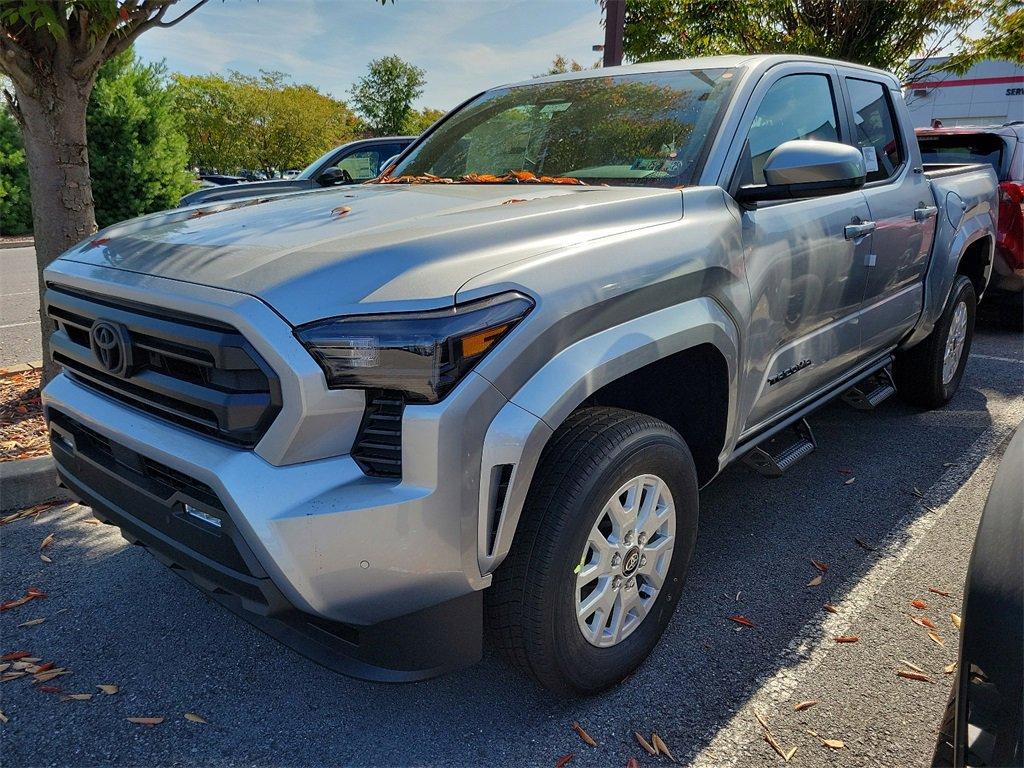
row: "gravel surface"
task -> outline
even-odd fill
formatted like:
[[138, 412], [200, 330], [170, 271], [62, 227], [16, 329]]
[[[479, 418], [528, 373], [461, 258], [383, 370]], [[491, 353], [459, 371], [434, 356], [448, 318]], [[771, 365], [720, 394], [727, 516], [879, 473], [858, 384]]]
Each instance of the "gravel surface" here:
[[[89, 525], [89, 510], [74, 506], [0, 528], [0, 596], [8, 600], [35, 586], [50, 596], [0, 614], [3, 651], [25, 650], [74, 672], [53, 682], [68, 692], [94, 692], [90, 701], [62, 701], [20, 679], [0, 684], [7, 724], [0, 726], [0, 759], [5, 767], [53, 765], [365, 766], [370, 765], [553, 765], [560, 755], [575, 753], [570, 766], [623, 766], [632, 755], [643, 765], [668, 762], [643, 755], [630, 734], [656, 730], [682, 762], [720, 766], [783, 765], [762, 737], [753, 712], [762, 713], [782, 745], [797, 748], [792, 766], [925, 766], [950, 684], [941, 667], [953, 659], [958, 636], [947, 615], [959, 610], [964, 574], [980, 511], [1004, 440], [1024, 415], [1024, 361], [1020, 333], [982, 329], [962, 390], [946, 409], [921, 413], [893, 399], [867, 414], [836, 403], [811, 418], [820, 448], [783, 478], [771, 481], [734, 466], [702, 493], [702, 526], [690, 578], [675, 618], [648, 663], [611, 693], [583, 700], [556, 701], [490, 651], [476, 667], [420, 684], [391, 686], [349, 680], [327, 671], [274, 642], [220, 608], [105, 526]], [[926, 670], [935, 684], [898, 679], [894, 669], [904, 659]], [[947, 647], [939, 647], [907, 616], [921, 613], [933, 618]], [[570, 728], [578, 720], [600, 745], [587, 748]], [[811, 557], [830, 566], [820, 587], [805, 586], [816, 574]], [[805, 731], [846, 742], [843, 750], [830, 751]], [[132, 715], [167, 718], [154, 728], [126, 722]], [[817, 698], [821, 704], [794, 715], [794, 702]], [[757, 625], [749, 630], [726, 619], [742, 613]], [[39, 544], [52, 532], [56, 540], [42, 552], [54, 562], [41, 562]], [[835, 644], [835, 634], [858, 635], [857, 644]], [[121, 690], [109, 697], [94, 686], [113, 683]], [[209, 724], [187, 722], [185, 712], [199, 713]], [[16, 625], [39, 616], [45, 623], [23, 629]], [[917, 597], [929, 603], [922, 612], [908, 604]], [[949, 599], [926, 591], [930, 586], [951, 592]], [[837, 615], [822, 611], [826, 600], [838, 606]]]

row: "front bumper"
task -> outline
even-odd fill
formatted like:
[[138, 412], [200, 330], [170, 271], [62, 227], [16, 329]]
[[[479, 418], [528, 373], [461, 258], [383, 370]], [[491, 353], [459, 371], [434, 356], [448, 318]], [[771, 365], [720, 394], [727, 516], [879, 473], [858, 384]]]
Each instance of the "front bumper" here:
[[[481, 651], [481, 589], [490, 582], [477, 568], [476, 485], [451, 476], [456, 471], [479, 476], [479, 454], [473, 460], [465, 445], [480, 444], [490, 418], [470, 419], [465, 411], [496, 412], [506, 401], [483, 379], [470, 374], [459, 397], [444, 408], [426, 407], [409, 415], [402, 445], [413, 455], [432, 457], [412, 464], [402, 483], [366, 477], [348, 456], [274, 467], [257, 454], [192, 434], [112, 400], [61, 374], [45, 388], [44, 405], [53, 433], [53, 451], [62, 481], [103, 519], [119, 526], [129, 540], [145, 544], [156, 556], [220, 602], [300, 652], [345, 674], [377, 680], [416, 680], [477, 661]], [[215, 530], [185, 512], [184, 503], [222, 521]], [[443, 468], [438, 456], [467, 458]]]

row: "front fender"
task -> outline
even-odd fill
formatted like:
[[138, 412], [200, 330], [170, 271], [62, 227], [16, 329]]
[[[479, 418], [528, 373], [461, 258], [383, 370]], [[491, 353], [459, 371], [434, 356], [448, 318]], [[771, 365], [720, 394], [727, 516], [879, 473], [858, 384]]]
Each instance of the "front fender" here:
[[[553, 357], [526, 381], [492, 421], [485, 438], [481, 467], [478, 557], [482, 575], [493, 571], [508, 553], [541, 453], [556, 428], [587, 398], [607, 384], [650, 363], [703, 344], [712, 344], [727, 361], [730, 392], [727, 435], [734, 435], [738, 348], [738, 336], [734, 323], [722, 307], [711, 298], [701, 297], [630, 320], [575, 342]], [[500, 487], [502, 465], [512, 465], [503, 500]], [[731, 438], [724, 447], [720, 462], [732, 451]]]

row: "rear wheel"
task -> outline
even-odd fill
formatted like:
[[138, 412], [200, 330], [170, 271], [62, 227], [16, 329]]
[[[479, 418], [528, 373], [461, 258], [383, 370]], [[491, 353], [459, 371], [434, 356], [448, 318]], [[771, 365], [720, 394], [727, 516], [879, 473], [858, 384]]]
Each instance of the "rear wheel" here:
[[935, 408], [944, 405], [954, 396], [960, 385], [969, 355], [973, 335], [977, 300], [973, 285], [967, 277], [959, 275], [954, 282], [947, 305], [929, 336], [916, 346], [898, 355], [893, 366], [893, 375], [899, 395], [909, 403], [927, 408]]
[[682, 588], [696, 536], [698, 503], [696, 472], [687, 446], [673, 429], [657, 419], [614, 408], [586, 408], [572, 415], [552, 438], [541, 459], [510, 554], [499, 569], [486, 596], [489, 628], [511, 659], [547, 687], [561, 693], [596, 693], [617, 683], [637, 667], [653, 649], [672, 616]]

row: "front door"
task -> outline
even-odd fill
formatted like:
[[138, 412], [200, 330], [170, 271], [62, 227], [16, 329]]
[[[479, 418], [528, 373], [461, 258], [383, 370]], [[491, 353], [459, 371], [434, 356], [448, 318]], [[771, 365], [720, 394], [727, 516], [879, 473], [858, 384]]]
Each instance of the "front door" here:
[[[870, 219], [868, 205], [860, 190], [819, 198], [763, 203], [742, 213], [742, 236], [752, 303], [752, 316], [746, 365], [749, 380], [760, 382], [748, 395], [744, 433], [754, 433], [824, 387], [856, 363], [862, 345], [857, 316], [865, 290], [865, 262], [871, 251], [871, 233], [863, 234], [855, 226]], [[748, 126], [744, 151], [737, 169], [739, 184], [764, 183], [763, 166], [771, 151], [785, 141], [805, 139], [840, 141], [845, 138], [838, 105], [842, 104], [835, 69], [824, 65], [811, 71], [776, 74], [764, 93]]]

